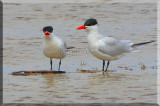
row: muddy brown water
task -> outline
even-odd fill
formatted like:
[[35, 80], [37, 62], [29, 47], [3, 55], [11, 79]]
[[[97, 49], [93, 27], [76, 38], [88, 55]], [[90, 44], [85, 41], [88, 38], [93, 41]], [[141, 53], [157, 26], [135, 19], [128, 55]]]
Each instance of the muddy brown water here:
[[[108, 69], [114, 71], [106, 73], [104, 77], [101, 72], [93, 73], [76, 73], [77, 69], [82, 70], [101, 70], [102, 66], [102, 61], [95, 58], [87, 51], [87, 33], [84, 31], [79, 31], [75, 30], [78, 26], [82, 25], [87, 18], [93, 17], [97, 19], [99, 24], [99, 29], [102, 34], [106, 34], [106, 36], [110, 36], [121, 39], [131, 40], [136, 43], [145, 41], [156, 40], [156, 4], [152, 3], [127, 3], [105, 4], [85, 4], [71, 3], [65, 4], [61, 3], [45, 4], [28, 3], [24, 4], [4, 4], [4, 18], [3, 47], [3, 97], [4, 103], [156, 103], [157, 93], [156, 83], [157, 79], [156, 69], [157, 70], [156, 42], [148, 45], [140, 51], [131, 53], [121, 59], [111, 62], [111, 63]], [[28, 70], [50, 70], [49, 59], [42, 55], [43, 35], [42, 28], [47, 25], [52, 25], [54, 28], [54, 33], [67, 41], [68, 46], [75, 46], [76, 48], [69, 51], [67, 56], [62, 62], [61, 70], [67, 72], [64, 74], [43, 75], [23, 76], [13, 76], [9, 74], [15, 71]], [[58, 69], [58, 60], [54, 60], [53, 65], [54, 70]]]

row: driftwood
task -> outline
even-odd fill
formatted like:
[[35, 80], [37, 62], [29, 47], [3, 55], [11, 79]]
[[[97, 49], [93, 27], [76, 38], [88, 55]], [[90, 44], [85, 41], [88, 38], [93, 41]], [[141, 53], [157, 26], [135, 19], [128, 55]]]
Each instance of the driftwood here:
[[51, 71], [44, 70], [40, 71], [24, 71], [12, 72], [11, 75], [17, 75], [26, 76], [31, 75], [44, 74], [58, 74], [67, 73], [64, 71]]

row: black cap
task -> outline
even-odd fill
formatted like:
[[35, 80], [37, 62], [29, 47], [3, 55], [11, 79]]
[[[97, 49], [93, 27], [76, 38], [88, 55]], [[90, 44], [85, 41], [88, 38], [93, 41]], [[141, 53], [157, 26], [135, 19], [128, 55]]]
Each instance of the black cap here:
[[51, 26], [47, 26], [43, 28], [43, 32], [45, 33], [47, 31], [51, 33], [53, 32], [53, 27]]
[[84, 24], [84, 26], [90, 26], [98, 24], [97, 20], [93, 18], [91, 18], [87, 20]]

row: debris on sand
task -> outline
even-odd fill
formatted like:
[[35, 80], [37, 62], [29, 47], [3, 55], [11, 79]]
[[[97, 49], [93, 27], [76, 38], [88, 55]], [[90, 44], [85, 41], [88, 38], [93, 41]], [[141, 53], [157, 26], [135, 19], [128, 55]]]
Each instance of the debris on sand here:
[[118, 66], [118, 68], [124, 68], [122, 66]]
[[132, 71], [131, 67], [129, 70], [129, 68], [125, 66], [124, 69], [125, 67], [124, 71]]
[[146, 68], [145, 64], [144, 66], [143, 64], [141, 67], [141, 70], [145, 70]]

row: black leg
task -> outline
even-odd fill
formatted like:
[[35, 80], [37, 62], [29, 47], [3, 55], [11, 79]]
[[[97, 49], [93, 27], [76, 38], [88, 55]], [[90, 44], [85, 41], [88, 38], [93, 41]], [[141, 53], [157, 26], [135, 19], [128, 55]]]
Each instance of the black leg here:
[[104, 71], [105, 61], [106, 60], [103, 60], [103, 64], [102, 71]]
[[105, 70], [106, 72], [110, 63], [110, 61], [108, 61], [107, 64], [106, 70]]
[[52, 69], [52, 59], [50, 59], [51, 71]]
[[61, 61], [61, 59], [60, 59], [58, 71], [60, 71]]

